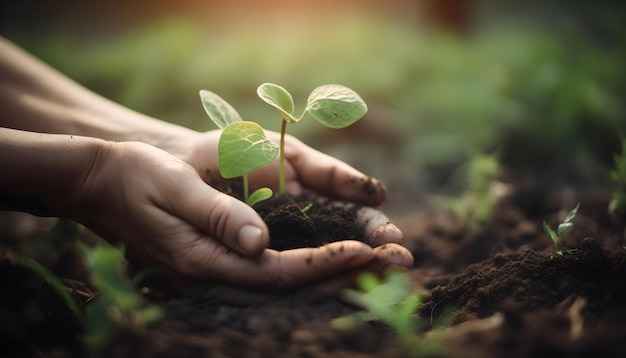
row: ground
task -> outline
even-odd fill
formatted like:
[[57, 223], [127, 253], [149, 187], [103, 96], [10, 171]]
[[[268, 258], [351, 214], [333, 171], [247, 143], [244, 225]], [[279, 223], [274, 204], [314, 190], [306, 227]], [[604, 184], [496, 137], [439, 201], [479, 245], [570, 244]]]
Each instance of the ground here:
[[[425, 293], [424, 304], [415, 312], [426, 328], [415, 334], [415, 341], [425, 343], [419, 356], [466, 357], [521, 357], [550, 356], [585, 357], [589, 356], [626, 357], [626, 333], [623, 322], [626, 317], [625, 252], [619, 230], [608, 215], [609, 193], [591, 188], [572, 191], [556, 191], [551, 195], [535, 195], [534, 188], [518, 186], [498, 202], [489, 221], [470, 230], [447, 211], [433, 206], [424, 206], [396, 220], [405, 235], [405, 244], [415, 256], [415, 266], [408, 271], [412, 288]], [[149, 301], [163, 308], [165, 316], [143, 330], [121, 334], [100, 350], [102, 356], [137, 357], [408, 357], [405, 346], [391, 328], [377, 321], [371, 321], [347, 330], [337, 330], [330, 325], [333, 319], [354, 312], [357, 308], [338, 299], [325, 297], [307, 288], [283, 294], [270, 295], [217, 289], [201, 290], [186, 296], [166, 296], [160, 288], [147, 285], [140, 290]], [[61, 357], [86, 355], [81, 339], [83, 328], [56, 293], [36, 275], [5, 258], [0, 263], [0, 275], [4, 286], [0, 297], [2, 346], [7, 355]], [[580, 210], [574, 221], [574, 230], [564, 237], [562, 249], [577, 248], [576, 255], [559, 256], [541, 227], [543, 221], [555, 226], [579, 200]], [[62, 269], [63, 263], [76, 263], [66, 257], [54, 257], [51, 266], [65, 279], [73, 274]], [[81, 282], [65, 280], [65, 284], [88, 297], [88, 288], [79, 289]], [[77, 296], [84, 307], [92, 302]]]

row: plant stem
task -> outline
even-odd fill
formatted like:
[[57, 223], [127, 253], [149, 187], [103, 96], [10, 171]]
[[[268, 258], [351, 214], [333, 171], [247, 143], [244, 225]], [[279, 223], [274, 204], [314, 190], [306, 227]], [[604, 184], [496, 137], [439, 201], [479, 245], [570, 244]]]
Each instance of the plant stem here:
[[286, 130], [287, 120], [283, 119], [281, 124], [280, 145], [279, 169], [279, 194], [282, 195], [286, 193], [285, 184], [285, 171], [284, 164], [285, 160], [284, 147], [284, 142]]
[[249, 191], [248, 178], [247, 174], [244, 174], [243, 177], [243, 183], [244, 197], [244, 201], [247, 202], [248, 202], [249, 195]]

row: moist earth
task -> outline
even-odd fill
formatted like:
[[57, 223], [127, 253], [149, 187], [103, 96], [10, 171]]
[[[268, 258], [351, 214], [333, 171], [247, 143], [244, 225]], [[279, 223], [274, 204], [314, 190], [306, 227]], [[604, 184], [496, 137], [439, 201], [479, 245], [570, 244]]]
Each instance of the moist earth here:
[[[529, 201], [529, 192], [513, 190], [513, 194], [498, 202], [489, 221], [470, 230], [441, 208], [422, 206], [395, 221], [405, 234], [405, 244], [415, 257], [415, 264], [407, 273], [414, 288], [426, 293], [424, 302], [416, 312], [427, 328], [415, 335], [415, 340], [435, 342], [421, 356], [495, 357], [582, 356], [626, 357], [626, 289], [624, 285], [626, 255], [619, 226], [608, 215], [609, 194], [598, 190], [587, 190], [576, 193], [582, 207], [574, 221], [574, 230], [563, 238], [562, 249], [576, 249], [574, 255], [557, 255], [552, 243], [542, 230], [543, 220], [555, 226], [575, 204], [567, 195], [554, 194]], [[393, 330], [375, 319], [345, 331], [331, 327], [332, 319], [355, 312], [358, 308], [334, 298], [325, 297], [307, 287], [282, 294], [231, 293], [240, 299], [226, 299], [210, 290], [197, 292], [194, 296], [177, 295], [162, 287], [143, 283], [139, 288], [149, 301], [162, 307], [166, 315], [142, 332], [122, 332], [102, 350], [102, 356], [133, 357], [404, 357], [409, 355]], [[0, 272], [3, 288], [0, 294], [2, 349], [6, 356], [76, 357], [86, 355], [82, 342], [83, 328], [64, 303], [44, 280], [10, 260], [11, 244], [3, 244]], [[316, 202], [303, 217], [302, 210], [307, 201], [284, 203], [283, 214], [261, 214], [268, 220], [272, 236], [284, 238], [272, 243], [276, 248], [289, 249], [294, 241], [293, 228], [297, 228], [297, 238], [311, 238], [324, 231], [320, 241], [307, 244], [313, 246], [339, 239], [362, 238], [360, 230], [342, 232], [346, 218], [354, 230], [354, 212], [343, 210], [326, 225], [321, 217], [338, 208], [326, 209]], [[82, 270], [72, 269], [80, 262], [60, 255], [48, 263], [73, 291], [83, 308], [91, 301], [76, 292], [88, 292], [89, 284]], [[296, 223], [279, 222], [282, 217], [296, 217]]]

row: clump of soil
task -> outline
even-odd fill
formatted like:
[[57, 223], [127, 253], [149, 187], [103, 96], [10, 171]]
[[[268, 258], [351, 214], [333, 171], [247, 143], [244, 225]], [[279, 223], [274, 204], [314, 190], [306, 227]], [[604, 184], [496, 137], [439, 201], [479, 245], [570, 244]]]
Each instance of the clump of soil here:
[[270, 241], [269, 248], [279, 250], [285, 250], [306, 247], [318, 247], [328, 243], [344, 240], [355, 240], [364, 241], [364, 232], [356, 223], [355, 211], [359, 208], [353, 205], [350, 210], [340, 203], [328, 200], [315, 199], [309, 196], [303, 196], [294, 198], [276, 196], [256, 205], [255, 209], [265, 221], [270, 231]]

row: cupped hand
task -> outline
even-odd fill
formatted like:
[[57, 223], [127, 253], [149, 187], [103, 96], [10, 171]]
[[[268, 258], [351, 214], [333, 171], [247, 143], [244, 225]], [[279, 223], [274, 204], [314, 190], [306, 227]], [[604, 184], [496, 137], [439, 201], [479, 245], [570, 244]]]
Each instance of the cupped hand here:
[[[266, 225], [254, 210], [241, 201], [216, 190], [203, 181], [197, 170], [184, 161], [168, 153], [146, 144], [131, 142], [106, 144], [100, 151], [84, 184], [75, 190], [78, 204], [74, 218], [105, 238], [125, 243], [128, 254], [148, 265], [164, 266], [173, 275], [271, 291], [281, 290], [318, 282], [330, 293], [337, 287], [343, 286], [354, 272], [364, 269], [376, 271], [388, 266], [410, 267], [412, 258], [408, 250], [399, 245], [403, 234], [380, 213], [372, 208], [360, 210], [362, 224], [375, 248], [359, 241], [341, 241], [318, 248], [305, 248], [280, 252], [268, 249], [269, 235]], [[360, 179], [335, 168], [329, 178], [341, 178], [346, 184]], [[291, 175], [298, 174], [296, 164]], [[330, 193], [341, 185], [334, 185], [335, 189], [324, 191]], [[333, 165], [317, 163], [329, 168]], [[312, 188], [320, 185], [312, 182]]]

